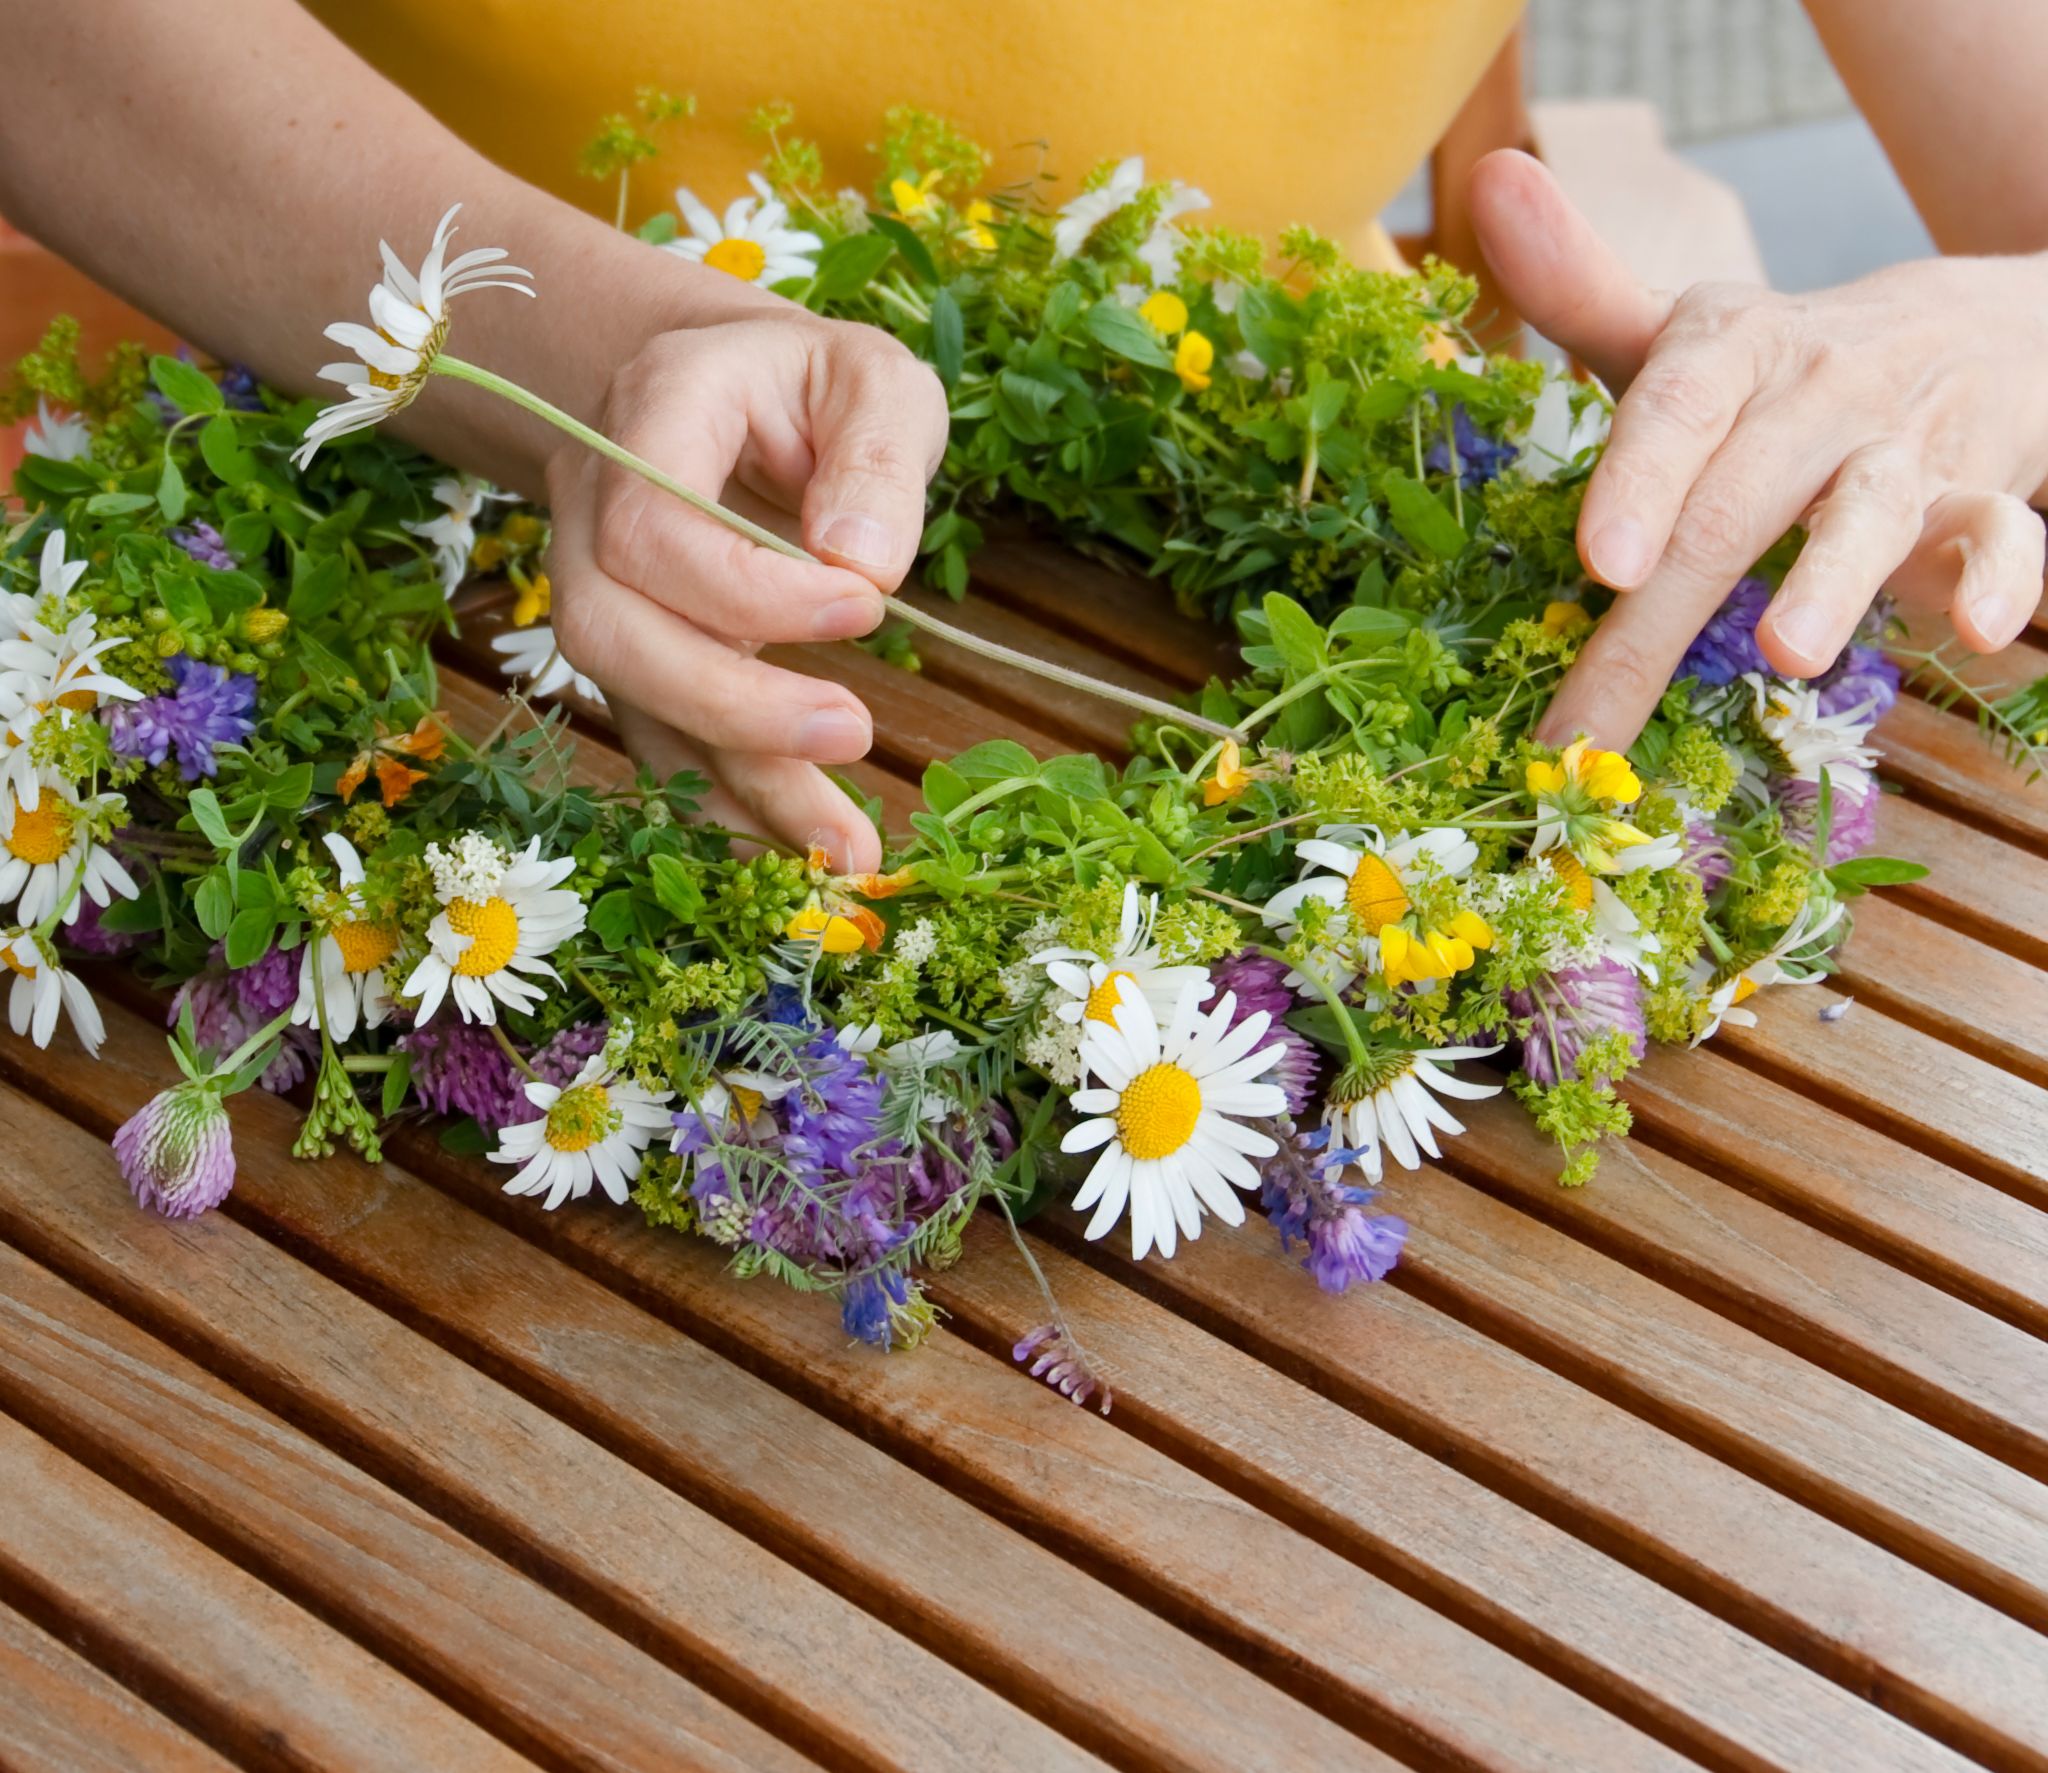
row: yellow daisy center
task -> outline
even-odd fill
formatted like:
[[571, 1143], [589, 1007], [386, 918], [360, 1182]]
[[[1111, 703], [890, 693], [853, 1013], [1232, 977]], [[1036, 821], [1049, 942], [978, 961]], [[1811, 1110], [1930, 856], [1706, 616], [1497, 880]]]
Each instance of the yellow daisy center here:
[[337, 925], [330, 933], [342, 957], [344, 969], [348, 974], [363, 974], [380, 967], [397, 948], [399, 936], [395, 926], [362, 920], [356, 920]]
[[1566, 887], [1568, 903], [1576, 910], [1583, 912], [1592, 909], [1594, 894], [1592, 878], [1584, 863], [1568, 850], [1558, 849], [1549, 853], [1553, 871]]
[[1119, 985], [1126, 980], [1137, 985], [1136, 976], [1125, 970], [1113, 970], [1090, 993], [1085, 1003], [1084, 1014], [1086, 1019], [1113, 1026], [1113, 1013], [1120, 1000]]
[[47, 865], [59, 862], [70, 848], [77, 815], [71, 806], [53, 794], [43, 793], [35, 810], [24, 810], [16, 798], [14, 822], [5, 843], [15, 857], [32, 865]]
[[397, 393], [402, 387], [402, 381], [399, 376], [370, 366], [367, 370], [366, 378], [373, 387], [388, 393]]
[[35, 965], [25, 964], [17, 958], [14, 948], [11, 945], [4, 949], [0, 949], [0, 962], [4, 962], [8, 969], [24, 978], [32, 979], [36, 977], [38, 969]]
[[1739, 1005], [1755, 993], [1758, 988], [1754, 980], [1744, 974], [1737, 979], [1731, 999], [1731, 1005]]
[[60, 693], [56, 698], [57, 705], [69, 711], [82, 713], [94, 711], [98, 704], [98, 693], [90, 689], [76, 689]]
[[599, 1143], [612, 1131], [614, 1115], [606, 1088], [598, 1083], [566, 1089], [547, 1113], [544, 1138], [548, 1146], [559, 1152], [579, 1152]]
[[766, 263], [766, 252], [757, 242], [741, 238], [727, 238], [712, 246], [705, 255], [703, 262], [706, 266], [732, 275], [744, 281], [753, 282], [761, 275]]
[[1124, 1150], [1135, 1160], [1161, 1160], [1182, 1148], [1191, 1138], [1202, 1107], [1201, 1089], [1195, 1078], [1178, 1065], [1159, 1062], [1140, 1074], [1122, 1091], [1116, 1116], [1119, 1139]]
[[749, 1124], [761, 1113], [765, 1100], [763, 1093], [759, 1090], [748, 1086], [734, 1085], [729, 1087], [730, 1100], [738, 1110], [742, 1121]]
[[495, 896], [483, 901], [456, 899], [446, 906], [446, 913], [451, 930], [474, 939], [452, 968], [458, 976], [475, 977], [492, 974], [504, 968], [516, 952], [519, 936], [518, 915], [504, 898]]
[[1362, 857], [1349, 878], [1345, 898], [1349, 911], [1366, 935], [1375, 934], [1407, 913], [1412, 905], [1397, 872], [1381, 857], [1369, 854]]

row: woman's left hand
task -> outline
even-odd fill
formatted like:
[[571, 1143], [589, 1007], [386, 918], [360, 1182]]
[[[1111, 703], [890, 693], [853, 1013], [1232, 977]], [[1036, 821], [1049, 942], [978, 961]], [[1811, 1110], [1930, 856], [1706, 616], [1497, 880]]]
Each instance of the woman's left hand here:
[[2043, 596], [2044, 528], [2030, 504], [2048, 481], [2048, 257], [1937, 259], [1894, 267], [1840, 288], [1795, 297], [1744, 285], [1699, 285], [1676, 298], [1640, 285], [1534, 159], [1502, 151], [1475, 169], [1471, 199], [1483, 246], [1506, 295], [1533, 327], [1588, 365], [1619, 397], [1608, 448], [1587, 484], [1577, 541], [1588, 574], [1620, 592], [1556, 696], [1540, 731], [1556, 743], [1583, 732], [1605, 746], [1626, 747], [1641, 730], [1690, 644], [1738, 578], [1795, 522], [1809, 537], [1757, 629], [1762, 652], [1786, 676], [1815, 676], [1835, 659], [1882, 588], [1913, 609], [1946, 610], [1965, 645], [1993, 652], [2017, 637]]

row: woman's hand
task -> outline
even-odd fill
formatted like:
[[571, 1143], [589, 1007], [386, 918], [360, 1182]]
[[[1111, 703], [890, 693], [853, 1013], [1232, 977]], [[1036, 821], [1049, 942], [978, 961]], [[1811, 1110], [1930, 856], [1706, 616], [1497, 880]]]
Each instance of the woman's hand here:
[[573, 442], [550, 462], [548, 492], [555, 525], [550, 564], [557, 638], [568, 661], [606, 687], [628, 747], [660, 772], [694, 766], [714, 781], [713, 815], [743, 831], [826, 847], [843, 870], [876, 867], [880, 848], [872, 825], [816, 765], [850, 763], [870, 748], [869, 713], [846, 688], [757, 661], [763, 643], [832, 641], [872, 631], [912, 562], [923, 526], [925, 486], [944, 453], [947, 407], [937, 378], [885, 333], [763, 300], [722, 321], [659, 334], [615, 374], [599, 428], [686, 485], [798, 537], [825, 565], [796, 561], [754, 544]]
[[1888, 269], [1842, 288], [1794, 297], [1740, 285], [1700, 285], [1676, 299], [1638, 284], [1535, 160], [1502, 151], [1475, 168], [1471, 197], [1482, 244], [1507, 297], [1536, 329], [1572, 353], [1620, 395], [1608, 448], [1587, 485], [1577, 541], [1588, 574], [1624, 595], [1602, 620], [1548, 711], [1541, 733], [1557, 742], [1583, 731], [1605, 746], [1626, 747], [1641, 730], [1685, 651], [1739, 576], [1795, 522], [1809, 538], [1757, 629], [1772, 666], [1791, 677], [1813, 676], [1831, 664], [1883, 587], [1916, 609], [1947, 610], [1961, 640], [1979, 652], [2001, 649], [2018, 635], [2043, 596], [2044, 527], [2028, 504], [2048, 481], [2048, 259], [1937, 259]]

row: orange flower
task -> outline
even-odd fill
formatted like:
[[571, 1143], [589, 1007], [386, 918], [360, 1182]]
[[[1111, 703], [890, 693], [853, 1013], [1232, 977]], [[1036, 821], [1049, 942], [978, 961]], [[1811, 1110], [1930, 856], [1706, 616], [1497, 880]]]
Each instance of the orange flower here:
[[387, 807], [398, 805], [418, 783], [427, 779], [430, 772], [402, 761], [408, 756], [428, 765], [438, 761], [445, 751], [446, 733], [439, 714], [427, 714], [407, 733], [391, 734], [380, 721], [374, 743], [359, 752], [339, 778], [336, 786], [346, 804], [374, 770], [383, 804]]

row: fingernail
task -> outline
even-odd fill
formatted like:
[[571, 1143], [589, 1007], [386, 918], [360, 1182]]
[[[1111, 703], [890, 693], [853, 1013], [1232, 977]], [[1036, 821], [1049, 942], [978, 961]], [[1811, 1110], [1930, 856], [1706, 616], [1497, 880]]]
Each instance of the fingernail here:
[[865, 753], [871, 741], [870, 727], [865, 719], [842, 706], [816, 710], [804, 719], [797, 733], [796, 745], [799, 754], [821, 761], [848, 761]]
[[884, 569], [895, 565], [897, 550], [892, 531], [877, 519], [861, 513], [846, 513], [833, 518], [825, 527], [820, 536], [820, 548], [838, 559], [853, 565]]
[[1973, 587], [1966, 575], [1964, 586], [1965, 609], [1970, 621], [1991, 651], [2001, 650], [2019, 637], [2031, 614], [2031, 605], [2016, 605], [2002, 595], [1996, 580], [1988, 579]]
[[1620, 518], [1608, 524], [1595, 534], [1588, 546], [1589, 563], [1595, 576], [1614, 588], [1633, 588], [1647, 576], [1651, 565], [1648, 539], [1640, 525], [1632, 519]]
[[844, 597], [823, 606], [814, 617], [813, 634], [819, 640], [841, 639], [866, 633], [875, 626], [881, 615], [882, 601], [878, 595]]
[[1821, 663], [1830, 641], [1833, 624], [1826, 610], [1817, 604], [1802, 603], [1772, 612], [1772, 625], [1781, 647], [1798, 655], [1800, 659], [1817, 665]]

